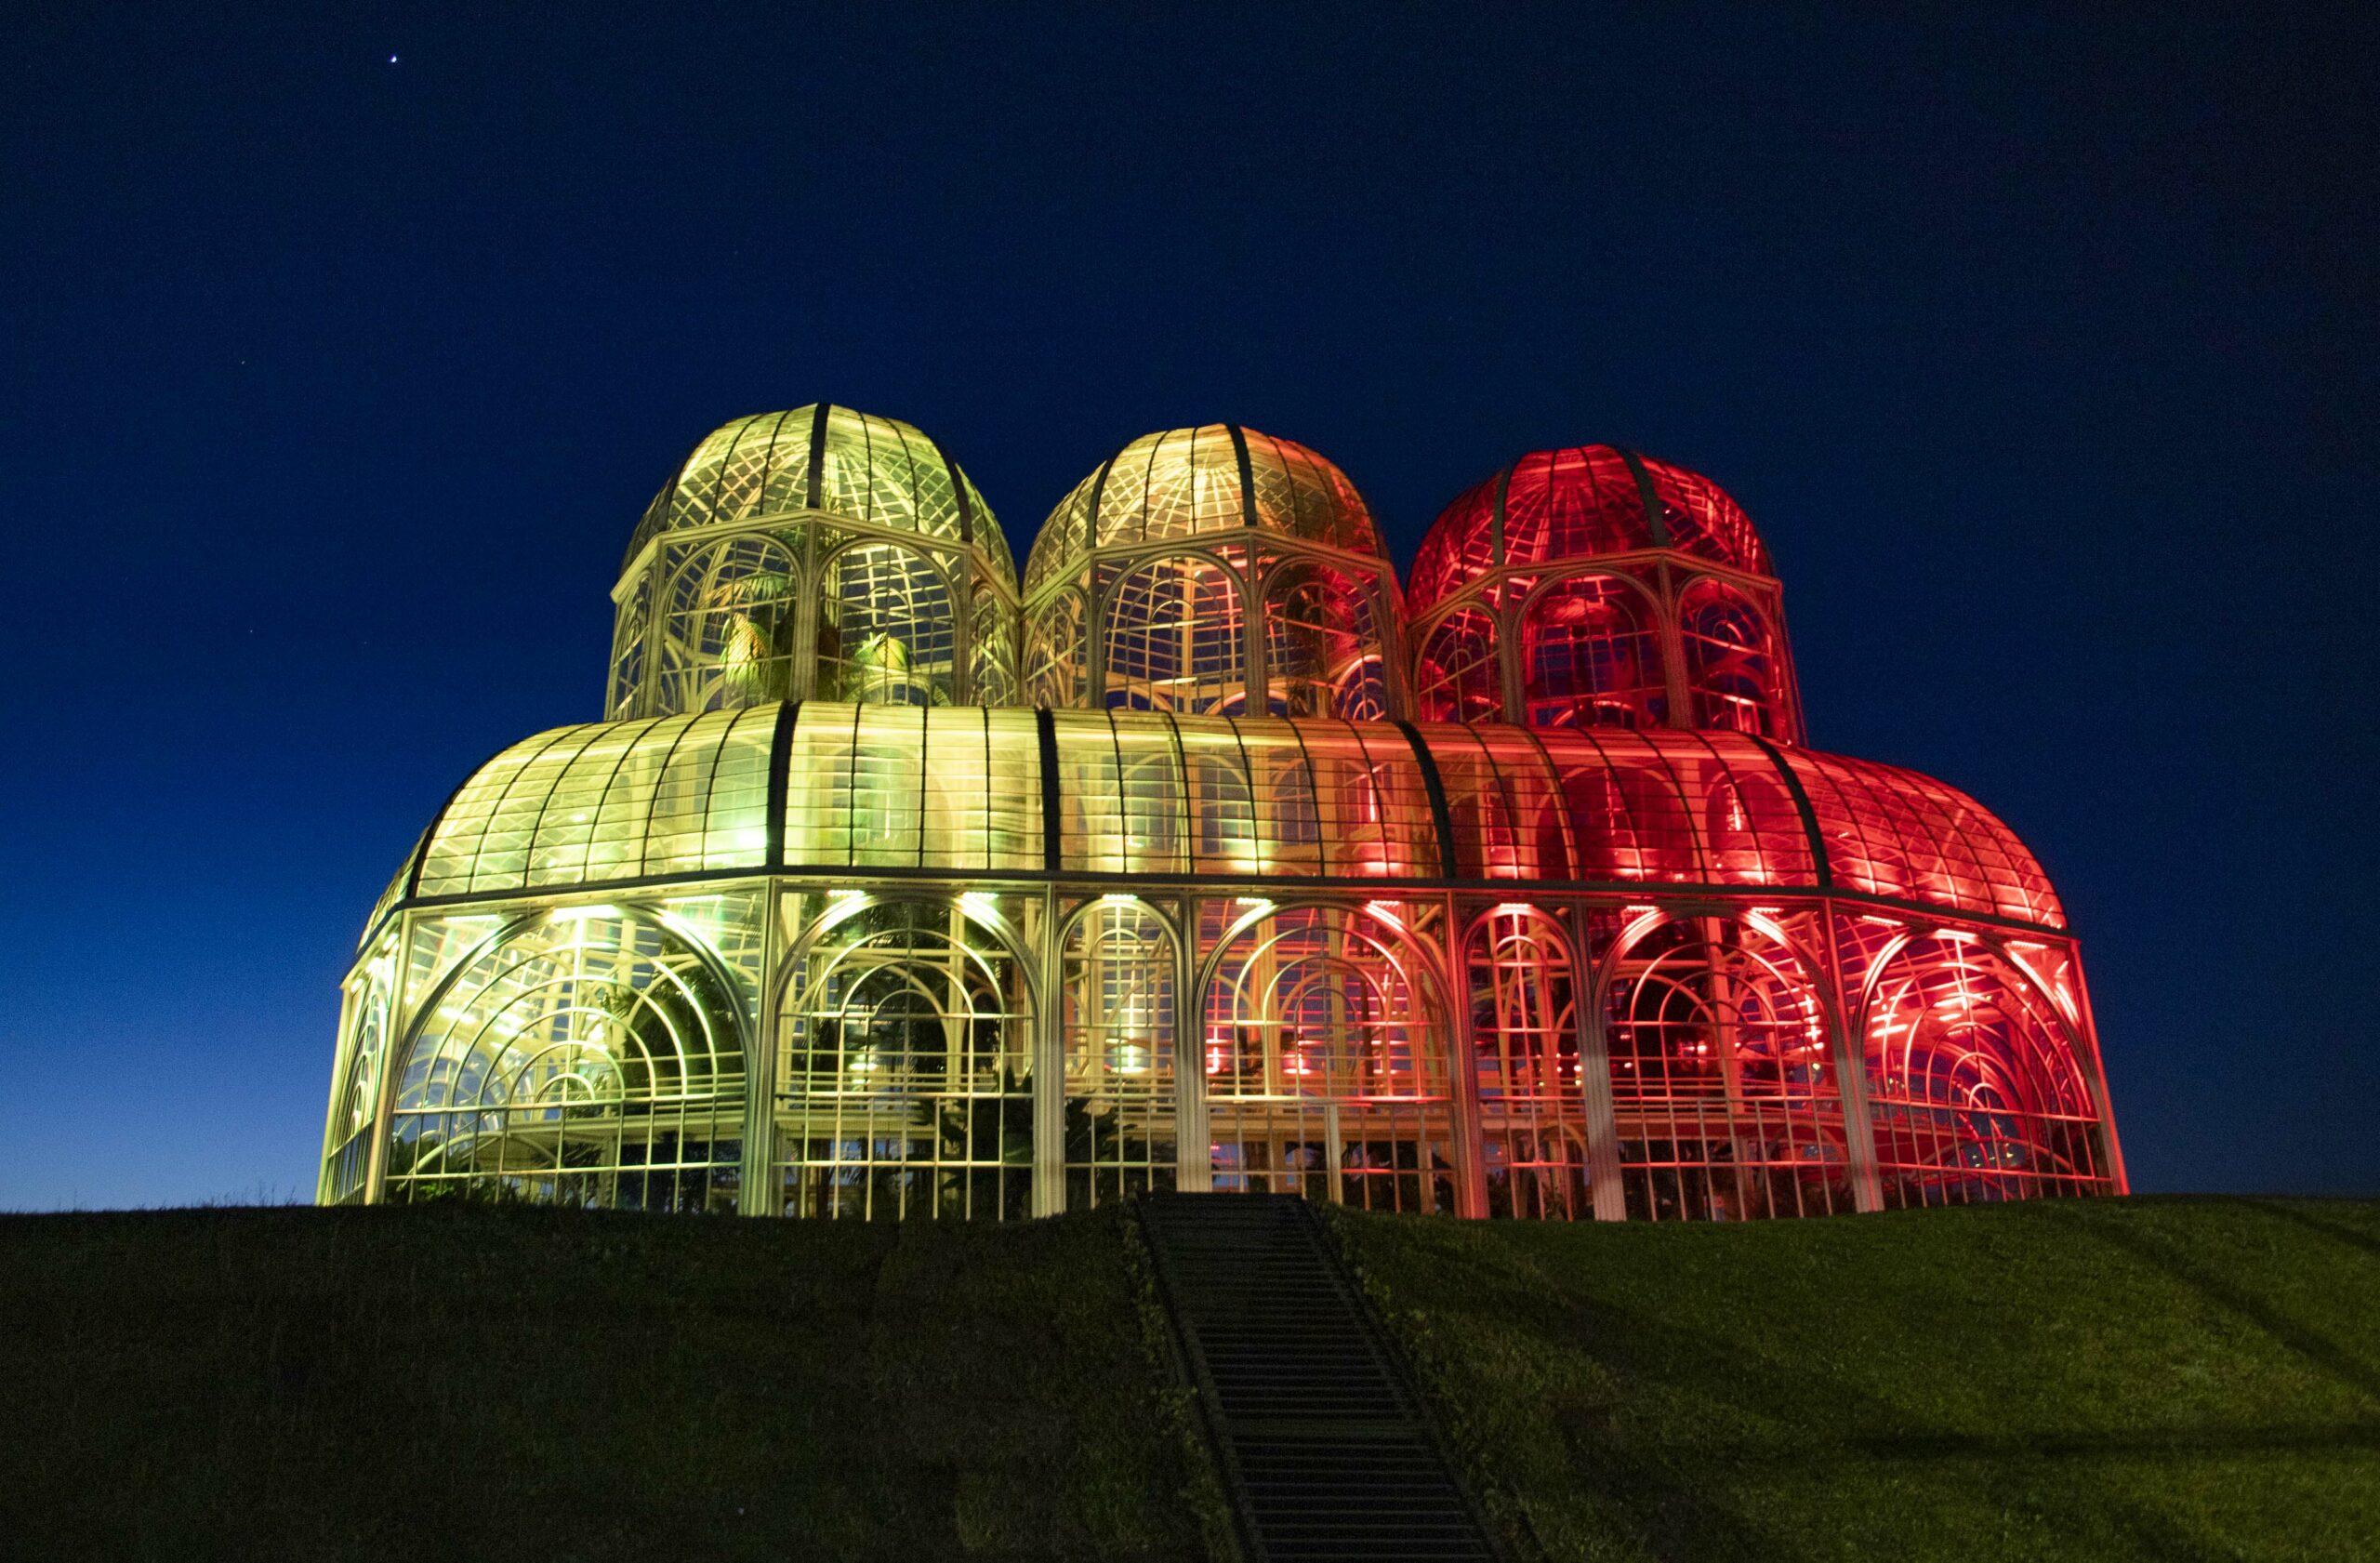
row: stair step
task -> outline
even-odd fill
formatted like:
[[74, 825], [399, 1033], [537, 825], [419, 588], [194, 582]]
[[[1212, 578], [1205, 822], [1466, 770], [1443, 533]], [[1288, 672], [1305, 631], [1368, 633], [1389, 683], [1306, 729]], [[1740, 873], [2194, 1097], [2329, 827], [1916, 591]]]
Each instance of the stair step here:
[[1138, 1206], [1160, 1284], [1236, 1510], [1251, 1562], [1488, 1559], [1502, 1556], [1463, 1493], [1368, 1312], [1330, 1250], [1315, 1212], [1293, 1195], [1145, 1195]]

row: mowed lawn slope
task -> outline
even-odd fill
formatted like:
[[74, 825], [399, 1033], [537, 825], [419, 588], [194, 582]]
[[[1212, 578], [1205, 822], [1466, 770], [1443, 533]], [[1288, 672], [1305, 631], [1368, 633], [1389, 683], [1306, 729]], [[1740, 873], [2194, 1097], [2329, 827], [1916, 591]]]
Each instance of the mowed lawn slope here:
[[[0, 1218], [0, 1558], [1197, 1558], [1209, 1556], [1214, 1490], [1152, 1331], [1146, 1286], [1121, 1212], [1011, 1226], [818, 1225], [450, 1207], [376, 1211], [218, 1210]], [[1416, 1368], [1462, 1459], [1525, 1552], [1561, 1559], [2309, 1558], [2380, 1556], [2380, 1205], [2347, 1201], [2145, 1199], [1723, 1226], [1545, 1226], [1333, 1213], [1332, 1227]]]
[[1506, 1524], [1553, 1558], [2162, 1559], [2380, 1557], [2380, 1203], [2193, 1198], [1894, 1213], [1756, 1226], [1548, 1226], [1336, 1214], [1332, 1228], [1408, 1352], [1461, 1457]]
[[1195, 1481], [1205, 1477], [1144, 1337], [1140, 1287], [1121, 1212], [1018, 1226], [806, 1225], [483, 1208], [166, 1212], [0, 1217], [0, 1557], [462, 1559], [1205, 1558]]

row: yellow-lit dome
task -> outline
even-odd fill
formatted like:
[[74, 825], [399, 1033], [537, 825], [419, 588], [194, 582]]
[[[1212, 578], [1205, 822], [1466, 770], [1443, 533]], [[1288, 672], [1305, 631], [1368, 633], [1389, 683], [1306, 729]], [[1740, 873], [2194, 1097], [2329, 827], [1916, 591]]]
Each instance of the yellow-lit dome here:
[[1002, 531], [971, 480], [934, 440], [905, 422], [824, 403], [735, 419], [703, 439], [645, 511], [628, 549], [628, 561], [658, 532], [734, 523], [797, 510], [824, 510], [860, 523], [973, 546], [1002, 579], [1014, 584], [1014, 567]]
[[1386, 555], [1369, 510], [1352, 482], [1334, 464], [1305, 446], [1236, 425], [1210, 424], [1146, 434], [1130, 443], [1076, 486], [1045, 521], [1029, 558], [1025, 586], [1028, 597], [1041, 583], [1064, 576], [1091, 551], [1242, 529], [1269, 531], [1384, 560]]

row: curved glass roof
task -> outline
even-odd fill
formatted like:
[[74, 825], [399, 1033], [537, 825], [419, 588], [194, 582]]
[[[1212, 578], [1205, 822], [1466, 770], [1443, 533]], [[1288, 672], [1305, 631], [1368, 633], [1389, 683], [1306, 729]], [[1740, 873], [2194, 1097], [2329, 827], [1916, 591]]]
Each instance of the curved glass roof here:
[[1506, 881], [1569, 888], [1643, 884], [1831, 890], [2057, 928], [2063, 912], [2038, 863], [2003, 824], [1962, 792], [1912, 772], [1717, 732], [1529, 731], [1503, 726], [1379, 723], [1315, 720], [1191, 718], [1131, 711], [1060, 711], [1048, 715], [1058, 774], [1044, 783], [1041, 713], [1021, 709], [881, 707], [814, 702], [555, 729], [505, 750], [467, 779], [434, 823], [408, 868], [412, 897], [506, 894], [735, 871], [927, 870], [1304, 880]]
[[1529, 453], [1460, 496], [1443, 510], [1420, 545], [1411, 575], [1410, 604], [1417, 614], [1496, 567], [1536, 565], [1656, 548], [1673, 548], [1754, 574], [1770, 574], [1769, 556], [1747, 516], [1715, 483], [1685, 469], [1605, 444]]
[[706, 436], [652, 503], [635, 531], [626, 559], [630, 562], [655, 532], [744, 522], [797, 509], [826, 510], [862, 523], [976, 546], [1012, 586], [1016, 579], [1005, 536], [971, 480], [937, 443], [911, 425], [826, 403], [737, 419]]
[[1025, 589], [1067, 574], [1093, 550], [1247, 529], [1260, 529], [1387, 559], [1377, 527], [1361, 495], [1339, 468], [1307, 447], [1236, 425], [1213, 424], [1151, 433], [1136, 439], [1078, 483], [1045, 521], [1027, 562]]

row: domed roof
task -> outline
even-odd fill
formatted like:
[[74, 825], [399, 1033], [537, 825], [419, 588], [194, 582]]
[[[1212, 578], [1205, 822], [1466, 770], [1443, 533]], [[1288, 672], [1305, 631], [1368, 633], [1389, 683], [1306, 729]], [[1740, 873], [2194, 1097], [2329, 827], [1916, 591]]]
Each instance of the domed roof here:
[[[1070, 872], [1378, 881], [1513, 878], [1567, 889], [1667, 883], [1830, 891], [2060, 930], [2065, 915], [2038, 861], [2006, 826], [1962, 790], [1900, 767], [1775, 746], [1736, 732], [1487, 729], [1455, 724], [1203, 717], [1124, 710], [1057, 711], [1045, 730], [1025, 709], [863, 707], [813, 701], [555, 728], [504, 749], [465, 778], [419, 841], [366, 928], [365, 944], [397, 908], [418, 898], [505, 900], [524, 894], [879, 868], [986, 875], [1055, 867]], [[1230, 821], [1222, 828], [1147, 831], [1144, 819]]]
[[797, 510], [825, 510], [870, 525], [973, 546], [1012, 584], [1015, 574], [1004, 535], [973, 483], [936, 442], [906, 423], [826, 404], [816, 404], [790, 410], [747, 417], [724, 425], [702, 440], [644, 513], [628, 548], [629, 562], [656, 532], [736, 523]]
[[1046, 520], [1030, 555], [1025, 582], [1028, 593], [1044, 581], [1061, 576], [1093, 550], [1252, 528], [1265, 530], [1386, 560], [1378, 529], [1356, 487], [1336, 466], [1307, 447], [1236, 425], [1213, 424], [1149, 433], [1134, 440], [1076, 486]]
[[1671, 548], [1753, 574], [1771, 574], [1769, 559], [1747, 515], [1718, 485], [1690, 470], [1607, 444], [1531, 452], [1455, 498], [1434, 523], [1417, 551], [1409, 595], [1413, 611], [1421, 612], [1490, 570], [1504, 565], [1529, 565], [1659, 548]]

